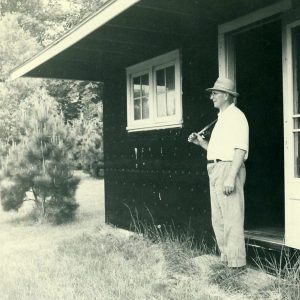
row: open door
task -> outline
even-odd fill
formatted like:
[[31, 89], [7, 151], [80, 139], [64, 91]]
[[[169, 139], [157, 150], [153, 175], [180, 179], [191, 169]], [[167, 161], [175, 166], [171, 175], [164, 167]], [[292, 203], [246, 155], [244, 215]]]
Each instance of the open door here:
[[[220, 75], [224, 75], [235, 80], [240, 96], [237, 100], [237, 105], [245, 114], [249, 122], [250, 134], [250, 143], [249, 156], [246, 163], [247, 175], [245, 190], [245, 234], [247, 238], [280, 245], [284, 244], [285, 224], [284, 142], [283, 97], [283, 90], [282, 79], [283, 75], [282, 64], [282, 23], [280, 17], [262, 19], [257, 23], [244, 25], [241, 21], [241, 28], [237, 27], [219, 36], [219, 43]], [[234, 24], [238, 26], [239, 20]], [[246, 19], [251, 21], [251, 17]]]
[[298, 21], [285, 25], [283, 41], [284, 82], [285, 128], [285, 185], [286, 189], [285, 196], [285, 213], [286, 227], [285, 235], [286, 245], [299, 249], [300, 249], [300, 89], [300, 16]]
[[282, 28], [280, 20], [276, 20], [239, 33], [235, 35], [236, 79], [237, 88], [241, 98], [237, 100], [237, 105], [247, 116], [250, 130], [249, 135], [249, 142], [250, 146], [248, 159], [246, 163], [247, 173], [247, 178], [245, 186], [245, 227], [246, 233], [256, 234], [257, 238], [276, 238], [283, 244], [284, 226], [284, 145], [283, 122], [283, 100], [282, 77]]
[[[237, 82], [237, 91], [241, 93], [241, 99], [238, 103], [248, 116], [251, 130], [255, 130], [250, 135], [249, 171], [247, 175], [248, 189], [246, 193], [246, 209], [248, 200], [248, 212], [246, 211], [246, 235], [254, 233], [250, 238], [286, 245], [300, 250], [300, 13], [279, 15], [274, 6], [245, 16], [219, 26], [219, 75], [229, 77]], [[281, 10], [282, 13], [291, 7], [289, 5]], [[246, 95], [246, 101], [242, 100], [243, 95]], [[255, 149], [256, 155], [250, 157]], [[251, 168], [255, 170], [251, 176]], [[267, 233], [271, 228], [271, 236]], [[260, 97], [265, 94], [269, 97]], [[259, 76], [253, 77], [259, 72]]]

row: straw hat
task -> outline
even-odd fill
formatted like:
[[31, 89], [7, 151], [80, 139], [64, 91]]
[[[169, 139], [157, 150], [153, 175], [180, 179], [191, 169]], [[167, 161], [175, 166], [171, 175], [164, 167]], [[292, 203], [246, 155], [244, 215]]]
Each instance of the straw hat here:
[[213, 90], [225, 92], [230, 94], [236, 97], [240, 95], [236, 92], [235, 91], [235, 84], [231, 79], [223, 77], [219, 77], [212, 88], [209, 88], [205, 90], [208, 91], [215, 91]]

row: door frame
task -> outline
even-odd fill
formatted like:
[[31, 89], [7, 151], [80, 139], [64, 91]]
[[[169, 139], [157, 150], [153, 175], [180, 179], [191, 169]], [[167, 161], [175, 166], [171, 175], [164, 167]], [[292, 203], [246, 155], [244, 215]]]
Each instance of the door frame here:
[[[273, 21], [282, 19], [283, 13], [292, 8], [292, 4], [290, 0], [283, 0], [277, 2], [274, 4], [255, 11], [251, 13], [226, 23], [218, 26], [218, 52], [219, 72], [219, 76], [227, 77], [236, 82], [236, 71], [235, 48], [235, 35], [245, 32]], [[286, 87], [289, 83], [287, 78], [288, 66], [285, 56], [287, 48], [283, 41], [282, 46], [282, 61], [283, 83], [283, 92], [284, 138], [284, 172], [286, 173], [288, 167], [286, 157], [287, 138], [286, 117], [286, 110], [287, 112], [286, 104], [290, 96], [290, 93]], [[295, 246], [295, 244], [291, 243], [289, 239], [284, 242], [290, 246]], [[285, 190], [285, 213], [286, 215], [287, 195]], [[284, 40], [284, 31], [281, 36]], [[285, 180], [285, 188], [286, 186], [286, 178]], [[285, 235], [286, 233], [286, 226], [285, 228]], [[300, 248], [299, 244], [297, 248]]]
[[293, 119], [294, 111], [293, 113], [295, 87], [294, 80], [295, 67], [294, 62], [293, 43], [292, 30], [297, 27], [300, 27], [300, 14], [295, 14], [295, 20], [285, 20], [283, 27], [283, 58], [284, 66], [283, 73], [284, 71], [283, 82], [284, 108], [284, 120], [285, 142], [285, 221], [286, 219], [285, 226], [286, 227], [285, 234], [285, 239], [286, 245], [295, 248], [300, 249], [300, 240], [299, 216], [298, 214], [300, 210], [300, 193], [298, 192], [300, 184], [300, 178], [296, 178], [294, 175], [294, 154]]
[[259, 27], [263, 24], [260, 22], [266, 23], [274, 21], [274, 17], [277, 18], [281, 18], [280, 14], [284, 12], [292, 7], [292, 0], [283, 0], [277, 2], [274, 4], [255, 11], [243, 16], [218, 26], [218, 54], [219, 72], [219, 76], [226, 77], [236, 81], [235, 74], [236, 74], [235, 65], [234, 35], [235, 35], [243, 31], [247, 31], [255, 27]]

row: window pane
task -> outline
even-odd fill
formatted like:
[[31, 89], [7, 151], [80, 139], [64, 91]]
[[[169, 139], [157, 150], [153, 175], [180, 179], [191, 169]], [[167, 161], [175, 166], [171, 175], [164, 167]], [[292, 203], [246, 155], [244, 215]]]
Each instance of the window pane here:
[[173, 66], [166, 68], [166, 75], [167, 89], [170, 90], [175, 90], [175, 70], [174, 66]]
[[300, 117], [295, 117], [294, 120], [294, 129], [300, 129]]
[[139, 98], [138, 100], [134, 100], [134, 120], [140, 120], [141, 118], [141, 102]]
[[160, 117], [164, 117], [168, 114], [167, 113], [166, 96], [165, 93], [161, 94], [157, 94], [157, 99], [156, 97], [157, 103], [157, 116]]
[[295, 168], [295, 177], [299, 178], [300, 176], [300, 134], [299, 132], [295, 132], [297, 133], [294, 133], [294, 152], [295, 158], [294, 156]]
[[140, 97], [141, 91], [140, 80], [140, 76], [138, 77], [134, 77], [133, 80], [133, 90], [134, 98], [136, 98]]
[[165, 117], [167, 114], [166, 92], [165, 79], [165, 69], [161, 69], [161, 70], [156, 71], [156, 90], [157, 110], [157, 116], [160, 117]]
[[156, 71], [156, 90], [157, 94], [161, 94], [166, 92], [165, 79], [165, 69], [160, 70]]
[[160, 117], [171, 116], [175, 114], [175, 105], [176, 101], [175, 96], [175, 66], [171, 66], [164, 69], [158, 70], [156, 73], [156, 89], [157, 111], [157, 116]]
[[138, 76], [133, 78], [133, 82], [134, 106], [134, 120], [138, 120], [150, 118], [149, 117], [149, 74], [144, 74], [146, 75]]
[[168, 90], [167, 97], [167, 115], [170, 116], [175, 115], [175, 91], [173, 90], [169, 91]]
[[149, 99], [147, 97], [143, 97], [142, 102], [142, 118], [145, 119], [149, 118]]
[[166, 68], [166, 74], [167, 92], [167, 115], [170, 116], [175, 114], [175, 70], [174, 66], [173, 66]]
[[141, 78], [142, 92], [142, 96], [144, 96], [148, 97], [149, 95], [149, 76], [147, 73], [145, 76], [144, 74]]

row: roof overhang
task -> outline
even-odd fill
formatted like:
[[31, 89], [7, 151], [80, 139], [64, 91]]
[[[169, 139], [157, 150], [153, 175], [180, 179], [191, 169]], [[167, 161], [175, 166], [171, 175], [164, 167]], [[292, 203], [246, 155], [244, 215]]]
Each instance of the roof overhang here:
[[62, 37], [51, 44], [36, 55], [11, 71], [9, 75], [8, 80], [13, 80], [29, 73], [36, 68], [54, 57], [79, 41], [97, 29], [102, 26], [115, 17], [133, 5], [141, 0], [109, 0], [98, 10], [69, 31]]
[[181, 0], [108, 0], [99, 9], [61, 37], [36, 55], [11, 71], [8, 80], [12, 80], [22, 76], [33, 77], [103, 81], [107, 82], [116, 77], [125, 76], [125, 71], [127, 67], [170, 51], [183, 48], [187, 51], [198, 51], [194, 46], [205, 43], [208, 35], [217, 35], [217, 29], [219, 25], [258, 9], [278, 2], [278, 0], [249, 0], [245, 1], [235, 0], [226, 1], [212, 0], [190, 0], [183, 4]]

